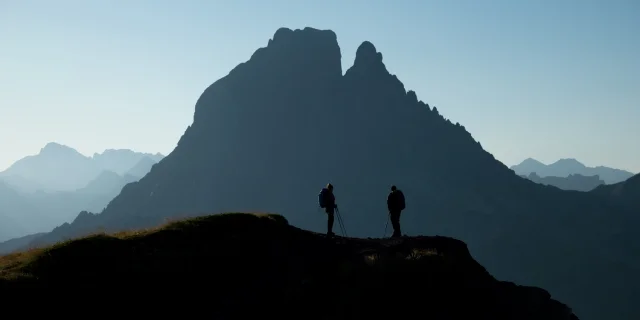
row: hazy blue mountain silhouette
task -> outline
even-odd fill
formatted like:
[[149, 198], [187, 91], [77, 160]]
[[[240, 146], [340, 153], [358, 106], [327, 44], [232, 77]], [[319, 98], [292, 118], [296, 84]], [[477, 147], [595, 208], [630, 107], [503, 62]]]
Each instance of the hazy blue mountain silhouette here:
[[497, 277], [524, 284], [544, 287], [555, 297], [571, 306], [581, 319], [637, 319], [640, 311], [631, 298], [640, 294], [639, 262], [634, 257], [639, 240], [635, 235], [638, 217], [622, 207], [588, 193], [565, 191], [541, 185], [519, 177], [482, 148], [462, 125], [446, 120], [436, 108], [419, 101], [415, 92], [406, 90], [401, 82], [388, 72], [373, 44], [364, 41], [358, 48], [353, 66], [343, 76], [340, 51], [335, 33], [308, 28], [294, 31], [283, 28], [277, 31], [266, 47], [256, 50], [248, 61], [239, 65], [205, 90], [196, 103], [194, 121], [186, 130], [174, 151], [155, 165], [141, 181], [128, 184], [100, 215], [84, 215], [82, 219], [59, 227], [31, 243], [42, 244], [88, 233], [104, 227], [106, 231], [153, 226], [164, 222], [166, 218], [221, 212], [261, 211], [282, 213], [294, 226], [324, 232], [326, 219], [317, 206], [317, 191], [328, 182], [333, 183], [342, 216], [351, 236], [382, 236], [387, 217], [385, 200], [391, 184], [399, 185], [408, 201], [402, 218], [403, 228], [407, 234], [438, 234], [458, 238], [468, 243], [476, 259]]
[[[144, 171], [139, 164], [134, 169], [143, 174], [139, 176], [134, 176], [128, 173], [123, 176], [111, 171], [105, 170], [92, 180], [84, 187], [74, 191], [56, 191], [48, 192], [40, 191], [27, 193], [18, 191], [0, 179], [0, 237], [0, 241], [18, 237], [25, 239], [31, 239], [23, 236], [38, 232], [49, 231], [55, 227], [66, 222], [71, 222], [79, 212], [85, 210], [95, 212], [101, 212], [113, 198], [118, 195], [124, 186], [128, 183], [137, 181], [144, 175]], [[10, 251], [24, 245], [26, 241], [11, 241], [0, 246]], [[145, 156], [141, 162], [147, 166], [155, 160]], [[8, 252], [0, 249], [0, 254]]]
[[[61, 224], [72, 221], [80, 211], [85, 210], [96, 212], [101, 212], [113, 198], [117, 196], [126, 183], [137, 180], [138, 179], [131, 176], [123, 177], [116, 175], [117, 180], [105, 174], [98, 177], [91, 185], [74, 192], [47, 192], [21, 193], [0, 181], [0, 237], [1, 241], [36, 233], [48, 231]], [[3, 246], [12, 250], [18, 248], [4, 243]], [[13, 241], [17, 245], [22, 245], [21, 241]], [[0, 249], [0, 254], [7, 253]]]
[[105, 170], [97, 177], [91, 181], [83, 188], [77, 190], [78, 193], [89, 194], [106, 194], [112, 193], [115, 191], [119, 192], [126, 184], [139, 180], [144, 175], [138, 176], [134, 176], [129, 174], [122, 176], [112, 171]]
[[[17, 248], [28, 246], [29, 243], [38, 237], [43, 236], [43, 233], [36, 233], [24, 236], [14, 237], [10, 240], [0, 243], [0, 255], [9, 253], [13, 251]], [[10, 228], [16, 225], [10, 223], [5, 225], [5, 224], [0, 223], [0, 235], [5, 234], [9, 234]], [[6, 221], [2, 217], [0, 212], [0, 221]], [[26, 234], [23, 229], [21, 232]]]
[[569, 190], [582, 191], [584, 192], [593, 190], [600, 185], [604, 185], [604, 181], [599, 178], [599, 176], [585, 176], [578, 174], [571, 174], [567, 177], [560, 177], [552, 176], [540, 177], [534, 171], [527, 176], [522, 174], [521, 176], [539, 184], [554, 186], [563, 190]]
[[546, 177], [550, 176], [557, 177], [567, 177], [573, 174], [578, 174], [584, 176], [598, 176], [607, 184], [617, 183], [625, 180], [633, 176], [633, 173], [623, 170], [602, 166], [592, 167], [588, 167], [575, 159], [561, 159], [549, 165], [546, 165], [532, 158], [528, 158], [519, 164], [511, 167], [517, 174], [527, 176], [534, 171], [540, 177]]
[[[0, 241], [8, 239], [13, 239], [19, 237], [23, 234], [27, 234], [29, 233], [28, 229], [27, 229], [18, 222], [9, 214], [0, 209]], [[14, 242], [5, 244], [5, 242], [0, 243], [0, 254], [10, 253], [10, 251], [2, 251], [2, 248], [6, 246], [10, 250], [28, 245], [28, 243], [35, 238], [31, 238], [24, 242]]]
[[[155, 154], [134, 152], [134, 151], [126, 149], [109, 149], [100, 154], [94, 154], [92, 158], [99, 166], [105, 170], [112, 171], [120, 175], [125, 175], [142, 161], [145, 163], [158, 163], [164, 156], [159, 153]], [[146, 172], [143, 174], [131, 174], [140, 177], [144, 176]]]
[[0, 181], [5, 183], [12, 188], [17, 191], [24, 192], [33, 192], [47, 190], [44, 186], [34, 181], [27, 179], [20, 175], [1, 172], [0, 175]]
[[24, 197], [18, 192], [1, 180], [0, 181], [0, 241], [22, 236], [31, 233], [35, 233], [39, 226], [51, 227], [54, 223], [50, 218], [41, 211], [36, 204]]
[[151, 157], [143, 157], [143, 158], [139, 160], [136, 164], [127, 171], [126, 171], [125, 175], [129, 175], [137, 177], [142, 177], [146, 175], [151, 169], [159, 160], [157, 160]]
[[[123, 186], [133, 178], [129, 175], [127, 178], [121, 177], [119, 188], [113, 181], [110, 189], [100, 186], [83, 189], [73, 192], [50, 192], [20, 193], [5, 184], [0, 189], [0, 233], [0, 241], [21, 237], [31, 234], [48, 231], [66, 222], [70, 222], [83, 210], [98, 212], [102, 211], [113, 198], [118, 195]], [[20, 248], [7, 244], [2, 244], [0, 247], [10, 248], [10, 251]], [[15, 245], [23, 245], [23, 242], [15, 241]], [[0, 250], [0, 255], [8, 252]]]
[[[20, 176], [25, 180], [30, 181], [34, 184], [42, 187], [42, 191], [71, 191], [85, 186], [87, 182], [93, 179], [99, 174], [101, 170], [99, 166], [89, 158], [81, 154], [74, 149], [57, 143], [49, 143], [36, 155], [28, 156], [16, 162], [6, 170], [0, 173], [0, 178], [7, 176]], [[29, 185], [12, 185], [21, 191], [32, 192], [38, 190], [28, 190]]]
[[120, 175], [124, 175], [133, 168], [143, 159], [152, 159], [157, 162], [164, 157], [160, 154], [154, 154], [140, 153], [129, 150], [107, 150], [100, 154], [96, 154], [92, 157], [87, 157], [70, 147], [53, 142], [48, 144], [36, 155], [28, 156], [16, 162], [6, 170], [0, 173], [0, 178], [21, 192], [31, 192], [42, 191], [46, 192], [65, 191], [73, 191], [84, 187], [93, 180], [105, 170], [112, 171]]

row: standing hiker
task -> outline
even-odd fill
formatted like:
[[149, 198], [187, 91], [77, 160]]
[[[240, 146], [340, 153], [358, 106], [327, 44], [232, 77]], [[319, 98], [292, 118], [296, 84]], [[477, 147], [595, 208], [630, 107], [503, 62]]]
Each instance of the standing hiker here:
[[387, 199], [387, 204], [389, 212], [389, 217], [391, 221], [393, 229], [394, 229], [392, 237], [400, 237], [402, 236], [400, 228], [400, 217], [401, 211], [405, 209], [405, 198], [402, 192], [393, 185]]
[[322, 189], [319, 195], [319, 204], [321, 208], [324, 208], [328, 216], [327, 235], [331, 237], [334, 233], [332, 231], [334, 220], [335, 209], [337, 208], [335, 201], [335, 197], [333, 193], [333, 186], [329, 183], [326, 187]]

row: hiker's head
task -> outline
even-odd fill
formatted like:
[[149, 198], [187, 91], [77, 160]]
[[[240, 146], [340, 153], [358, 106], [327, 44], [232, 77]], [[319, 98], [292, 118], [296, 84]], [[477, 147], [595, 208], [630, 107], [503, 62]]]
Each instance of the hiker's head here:
[[397, 189], [395, 185], [392, 185], [391, 187], [391, 191], [396, 191]]
[[328, 183], [326, 187], [328, 190], [332, 191], [333, 189], [333, 185], [330, 183]]

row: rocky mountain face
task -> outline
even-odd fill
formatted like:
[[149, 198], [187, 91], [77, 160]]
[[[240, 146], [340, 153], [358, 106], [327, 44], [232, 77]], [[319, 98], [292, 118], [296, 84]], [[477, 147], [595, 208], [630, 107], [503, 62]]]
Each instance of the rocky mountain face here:
[[415, 92], [406, 90], [396, 76], [389, 73], [374, 45], [366, 41], [358, 48], [354, 64], [343, 74], [341, 67], [341, 54], [335, 32], [315, 29], [293, 30], [282, 28], [277, 31], [266, 47], [258, 49], [247, 62], [241, 64], [206, 89], [196, 103], [193, 124], [187, 128], [173, 152], [154, 166], [141, 181], [128, 184], [103, 212], [58, 228], [31, 243], [44, 244], [101, 230], [112, 231], [153, 226], [172, 218], [219, 212], [277, 212], [283, 214], [294, 226], [324, 232], [326, 217], [317, 207], [317, 193], [328, 181], [333, 184], [341, 214], [351, 236], [382, 236], [387, 217], [385, 198], [392, 183], [402, 189], [408, 202], [402, 218], [403, 231], [408, 234], [438, 234], [459, 238], [468, 244], [476, 259], [493, 274], [508, 281], [543, 287], [560, 300], [570, 305], [582, 319], [636, 319], [640, 310], [630, 299], [640, 294], [640, 261], [636, 258], [638, 217], [626, 208], [587, 193], [563, 191], [521, 178], [486, 151], [462, 125], [444, 118], [436, 107], [420, 101]]

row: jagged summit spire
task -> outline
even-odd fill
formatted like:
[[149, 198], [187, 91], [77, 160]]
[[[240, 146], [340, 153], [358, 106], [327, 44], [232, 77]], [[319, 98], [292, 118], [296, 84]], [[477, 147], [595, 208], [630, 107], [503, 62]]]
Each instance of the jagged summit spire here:
[[359, 64], [368, 65], [378, 64], [382, 63], [383, 58], [381, 53], [377, 51], [375, 47], [372, 43], [368, 41], [364, 41], [358, 48], [356, 52], [356, 56], [355, 60], [354, 65], [361, 65]]
[[[353, 65], [347, 70], [345, 76], [354, 76], [363, 79], [376, 79], [385, 81], [389, 81], [389, 76], [393, 76], [392, 85], [394, 87], [403, 87], [403, 85], [399, 82], [397, 78], [389, 73], [383, 61], [383, 56], [381, 52], [378, 52], [374, 44], [369, 41], [363, 41], [356, 51], [356, 54]], [[406, 91], [401, 94], [405, 95]]]

